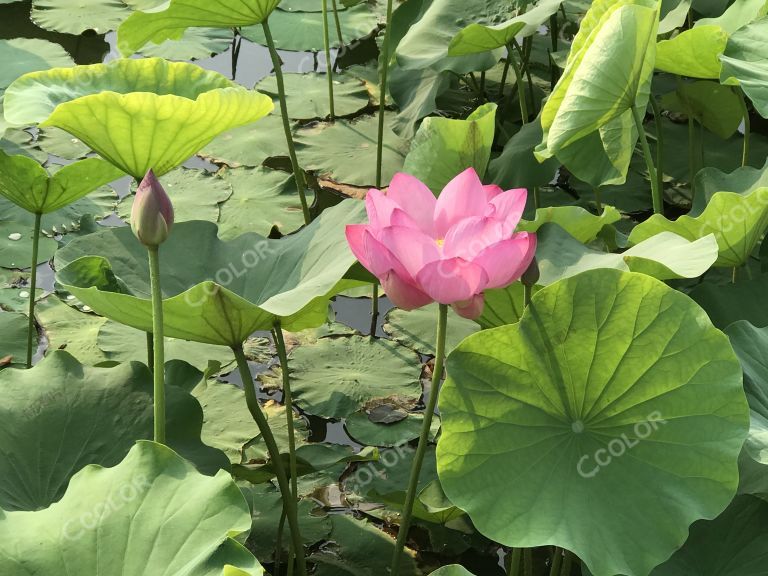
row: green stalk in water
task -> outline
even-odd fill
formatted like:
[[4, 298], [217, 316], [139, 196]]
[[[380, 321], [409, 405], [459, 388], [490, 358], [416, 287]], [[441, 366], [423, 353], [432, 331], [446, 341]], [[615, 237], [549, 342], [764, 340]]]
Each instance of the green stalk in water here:
[[328, 19], [327, 0], [322, 0], [323, 34], [324, 47], [326, 59], [326, 73], [328, 82], [328, 86], [330, 110], [330, 119], [331, 121], [335, 120], [334, 91], [333, 82], [333, 66], [331, 57], [330, 46], [329, 28]]
[[37, 263], [39, 252], [39, 239], [41, 231], [41, 227], [42, 213], [35, 213], [34, 231], [32, 251], [32, 260], [30, 274], [30, 285], [29, 296], [28, 319], [27, 348], [26, 367], [31, 369], [34, 352], [34, 336], [37, 332], [35, 317], [35, 301], [37, 282]]
[[384, 134], [387, 85], [390, 51], [391, 23], [393, 7], [393, 0], [387, 0], [386, 25], [384, 38], [382, 48], [382, 62], [379, 89], [379, 96], [380, 102], [378, 124], [377, 146], [376, 167], [376, 187], [381, 189], [382, 183], [383, 141]]
[[436, 352], [429, 397], [425, 411], [420, 435], [410, 474], [409, 483], [407, 491], [391, 565], [390, 576], [399, 576], [401, 559], [409, 531], [417, 489], [418, 481], [429, 440], [430, 429], [439, 394], [445, 357], [445, 345], [447, 329], [447, 316], [448, 306], [444, 304], [439, 304], [438, 323], [436, 339]]
[[281, 110], [281, 116], [287, 145], [293, 173], [299, 195], [303, 213], [305, 224], [310, 224], [311, 218], [306, 197], [306, 184], [304, 173], [299, 164], [292, 135], [286, 101], [284, 81], [282, 70], [282, 63], [276, 49], [267, 18], [262, 23], [262, 28], [264, 32], [275, 73]]
[[643, 125], [643, 118], [639, 110], [634, 106], [632, 106], [632, 111], [636, 127], [637, 128], [642, 149], [648, 171], [651, 184], [653, 209], [655, 214], [663, 214], [663, 203], [662, 192], [659, 186], [656, 171], [645, 131]]

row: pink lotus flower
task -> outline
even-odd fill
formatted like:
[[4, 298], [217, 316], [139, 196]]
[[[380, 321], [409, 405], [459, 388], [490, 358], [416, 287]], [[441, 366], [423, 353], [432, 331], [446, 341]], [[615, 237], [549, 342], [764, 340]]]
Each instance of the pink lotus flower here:
[[346, 237], [356, 258], [378, 278], [392, 303], [405, 310], [412, 310], [435, 301], [451, 305], [459, 315], [472, 319], [483, 313], [483, 291], [508, 285], [519, 278], [528, 267], [535, 253], [536, 236], [524, 232], [514, 233], [525, 205], [527, 194], [525, 189], [502, 190], [496, 185], [484, 186], [475, 171], [470, 168], [450, 181], [437, 199], [427, 186], [414, 177], [401, 173], [395, 175], [386, 194], [372, 188], [365, 197], [369, 224], [347, 225]]

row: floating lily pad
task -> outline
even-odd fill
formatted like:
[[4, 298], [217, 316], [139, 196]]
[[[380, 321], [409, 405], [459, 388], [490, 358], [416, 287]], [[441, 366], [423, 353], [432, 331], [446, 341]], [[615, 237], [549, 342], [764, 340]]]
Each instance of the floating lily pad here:
[[[67, 352], [55, 351], [30, 370], [5, 370], [0, 373], [0, 383], [9, 396], [2, 408], [3, 414], [0, 430], [0, 444], [3, 448], [0, 467], [3, 471], [4, 488], [0, 496], [0, 504], [4, 510], [40, 510], [61, 498], [72, 475], [88, 464], [115, 465], [126, 455], [136, 440], [152, 437], [152, 376], [146, 367], [138, 363], [127, 363], [111, 368], [92, 368], [83, 366]], [[212, 474], [227, 462], [222, 453], [200, 443], [202, 412], [199, 405], [189, 394], [174, 386], [168, 386], [168, 443], [183, 454], [201, 462], [201, 469]]]
[[[331, 124], [318, 124], [297, 130], [295, 140], [301, 165], [308, 170], [317, 171], [321, 177], [328, 178], [336, 182], [360, 186], [374, 185], [376, 178], [376, 157], [378, 126], [377, 116], [366, 116], [353, 121], [339, 120]], [[408, 142], [398, 137], [391, 129], [389, 122], [385, 125], [382, 170], [382, 182], [386, 185], [395, 173], [401, 170], [408, 147]]]
[[[33, 236], [34, 238], [34, 228], [20, 223], [0, 221], [0, 267], [16, 269], [25, 269], [31, 267]], [[57, 244], [55, 240], [41, 236], [39, 243], [38, 264], [46, 262], [52, 258], [57, 248]]]
[[79, 139], [117, 167], [140, 180], [151, 167], [159, 176], [184, 162], [221, 132], [254, 122], [270, 113], [273, 108], [272, 99], [233, 83], [220, 74], [186, 63], [173, 63], [157, 58], [119, 59], [109, 63], [56, 69], [26, 74], [12, 83], [5, 92], [5, 114], [8, 121], [22, 125], [35, 124], [60, 127]]
[[[385, 319], [384, 331], [396, 341], [425, 355], [434, 355], [438, 313], [438, 305], [434, 303], [411, 311], [405, 311], [395, 308], [388, 312]], [[466, 337], [478, 330], [476, 323], [461, 317], [451, 309], [448, 312], [448, 320], [446, 342], [446, 351], [450, 351]]]
[[[282, 50], [299, 51], [320, 51], [324, 49], [322, 16], [322, 12], [291, 12], [278, 9], [269, 16], [269, 24], [277, 48]], [[377, 29], [378, 21], [376, 14], [369, 7], [368, 3], [364, 3], [338, 13], [344, 42], [348, 44], [367, 36]], [[249, 40], [266, 46], [266, 40], [261, 26], [249, 26], [241, 30], [242, 35]], [[329, 38], [331, 47], [339, 46], [337, 34], [333, 33]], [[333, 17], [330, 13], [328, 17], [332, 21]]]
[[87, 365], [94, 365], [108, 360], [97, 344], [98, 332], [108, 319], [93, 314], [82, 312], [64, 303], [54, 294], [36, 303], [36, 316], [43, 329], [48, 342], [48, 350], [52, 351], [60, 349], [65, 350], [72, 355], [80, 362]]
[[58, 128], [52, 127], [45, 129], [39, 129], [36, 144], [43, 150], [49, 154], [71, 160], [75, 160], [83, 158], [91, 151], [90, 148], [77, 138]]
[[421, 364], [418, 354], [392, 341], [353, 335], [325, 338], [310, 346], [300, 346], [294, 350], [289, 361], [294, 396], [297, 405], [310, 414], [327, 418], [343, 418], [364, 407], [367, 403], [384, 399], [390, 399], [401, 405], [414, 406], [421, 396], [420, 374]]
[[640, 272], [661, 280], [698, 277], [705, 273], [718, 259], [718, 249], [717, 242], [713, 234], [691, 241], [670, 232], [661, 232], [618, 254], [602, 252], [585, 246], [556, 225], [545, 225], [538, 234], [537, 258], [540, 274], [538, 284], [545, 286], [588, 270], [603, 268], [611, 268], [626, 271]]
[[260, 166], [267, 158], [279, 156], [288, 156], [288, 151], [281, 119], [279, 114], [272, 114], [261, 120], [256, 124], [239, 127], [221, 134], [203, 148], [199, 155], [217, 164], [225, 164], [232, 167], [245, 166]]
[[768, 117], [768, 65], [765, 60], [765, 52], [768, 47], [768, 18], [763, 18], [737, 31], [728, 38], [728, 42], [721, 59], [723, 66], [719, 79], [723, 83], [729, 85], [738, 85], [750, 99], [758, 112], [764, 117]]
[[421, 180], [437, 195], [458, 174], [471, 167], [482, 178], [485, 173], [491, 153], [495, 130], [497, 104], [489, 103], [481, 106], [471, 113], [465, 120], [431, 117], [424, 120], [411, 143], [410, 150], [404, 162], [403, 171]]
[[[221, 207], [219, 235], [224, 240], [236, 237], [247, 232], [255, 232], [267, 236], [274, 226], [283, 234], [288, 234], [305, 225], [300, 200], [293, 175], [289, 173], [262, 167], [254, 168], [239, 168], [227, 171], [223, 174], [224, 180], [232, 186], [233, 194]], [[312, 205], [314, 193], [307, 193], [307, 202]]]
[[[519, 547], [555, 545], [574, 551], [595, 575], [646, 574], [685, 543], [691, 522], [719, 514], [733, 498], [738, 482], [737, 459], [748, 430], [748, 410], [741, 382], [741, 367], [724, 335], [713, 327], [703, 311], [684, 295], [645, 275], [609, 270], [589, 271], [538, 291], [519, 323], [471, 335], [450, 354], [440, 402], [443, 430], [437, 451], [439, 478], [447, 497], [466, 512], [481, 533], [502, 544]], [[643, 550], [625, 543], [643, 540]]]
[[[25, 312], [28, 310], [30, 294], [29, 290], [22, 288], [0, 288], [0, 309], [12, 312]], [[45, 292], [41, 289], [36, 289], [36, 299], [39, 299]]]
[[[211, 222], [218, 222], [220, 214], [220, 204], [227, 200], [232, 195], [232, 187], [228, 182], [219, 176], [200, 170], [181, 168], [164, 175], [160, 180], [162, 185], [173, 203], [175, 223], [193, 220], [205, 220]], [[118, 208], [118, 216], [129, 223], [134, 194], [121, 198]], [[135, 190], [136, 186], [131, 187]]]
[[[0, 312], [0, 352], [0, 358], [11, 357], [10, 364], [24, 364], [26, 361], [28, 330], [28, 318], [24, 313], [8, 312]], [[36, 349], [37, 343], [37, 335], [33, 335], [33, 345]], [[0, 375], [4, 373], [0, 371]]]
[[151, 43], [144, 46], [141, 51], [144, 56], [151, 57], [160, 57], [176, 61], [196, 60], [210, 57], [225, 51], [231, 47], [233, 39], [233, 33], [231, 29], [221, 28], [188, 28], [179, 39], [168, 39], [158, 45]]
[[[423, 422], [423, 414], [417, 413], [405, 413], [405, 419], [390, 423], [379, 423], [371, 420], [372, 415], [360, 410], [346, 418], [345, 426], [350, 437], [362, 444], [372, 446], [393, 447], [418, 438], [420, 434]], [[439, 418], [434, 416], [431, 428], [432, 436], [437, 434], [440, 424]]]
[[[327, 78], [325, 74], [318, 74], [313, 72], [302, 74], [284, 74], [287, 108], [291, 118], [299, 120], [320, 119], [327, 118], [330, 114], [330, 103]], [[333, 78], [334, 82], [334, 109], [336, 116], [348, 116], [356, 113], [365, 108], [369, 105], [369, 96], [364, 84], [357, 79], [343, 74], [335, 74]], [[256, 84], [256, 89], [275, 98], [278, 96], [276, 78], [273, 74]]]
[[743, 265], [768, 227], [768, 188], [762, 187], [743, 195], [732, 192], [718, 192], [713, 195], [701, 214], [694, 217], [683, 215], [674, 221], [670, 221], [660, 214], [656, 214], [633, 229], [629, 237], [630, 244], [634, 245], [664, 231], [669, 231], [689, 240], [694, 241], [711, 234], [715, 235], [719, 248], [719, 256], [714, 266], [735, 267]]
[[[227, 472], [222, 471], [214, 477], [203, 476], [190, 464], [164, 445], [140, 440], [122, 461], [112, 468], [88, 466], [73, 477], [63, 498], [46, 509], [32, 512], [5, 512], [0, 527], [0, 572], [17, 574], [56, 573], [64, 566], [81, 574], [120, 574], [127, 576], [183, 572], [192, 576], [219, 574], [226, 563], [245, 569], [245, 575], [260, 576], [264, 573], [255, 558], [232, 538], [247, 532], [250, 527], [249, 511], [245, 500]], [[152, 538], [135, 538], [137, 531], [158, 534]], [[209, 506], [189, 505], [196, 502], [209, 502]]]
[[78, 35], [87, 30], [92, 30], [100, 35], [115, 29], [132, 13], [121, 0], [92, 0], [88, 2], [83, 2], [79, 0], [33, 0], [31, 18], [34, 23], [45, 29], [68, 34]]
[[24, 130], [13, 128], [8, 128], [0, 140], [0, 150], [11, 156], [16, 155], [20, 155], [28, 157], [41, 164], [47, 161], [49, 155], [37, 147], [31, 134]]
[[[164, 304], [165, 336], [228, 346], [237, 346], [256, 330], [269, 330], [278, 317], [287, 330], [297, 330], [322, 324], [327, 318], [328, 299], [355, 260], [344, 239], [344, 224], [360, 222], [363, 216], [363, 203], [351, 199], [325, 211], [311, 224], [295, 234], [279, 240], [269, 240], [252, 232], [225, 243], [218, 238], [216, 225], [201, 221], [178, 223], [160, 251]], [[104, 316], [141, 330], [151, 331], [152, 322], [147, 251], [134, 237], [129, 227], [104, 230], [72, 241], [58, 252], [56, 263], [59, 280], [65, 288]]]

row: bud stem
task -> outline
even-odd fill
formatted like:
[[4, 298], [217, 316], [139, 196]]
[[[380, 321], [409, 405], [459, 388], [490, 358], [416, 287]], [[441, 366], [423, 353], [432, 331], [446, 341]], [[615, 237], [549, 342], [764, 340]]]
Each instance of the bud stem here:
[[438, 399], [444, 364], [448, 306], [440, 303], [436, 340], [436, 352], [429, 396], [416, 452], [412, 466], [406, 498], [402, 514], [390, 571], [390, 576], [398, 576], [403, 552], [410, 526], [419, 478], [429, 439], [431, 425]]
[[165, 399], [164, 370], [164, 348], [162, 296], [160, 282], [159, 246], [148, 246], [153, 317], [153, 369], [154, 395], [154, 441], [165, 445], [166, 439], [166, 422]]

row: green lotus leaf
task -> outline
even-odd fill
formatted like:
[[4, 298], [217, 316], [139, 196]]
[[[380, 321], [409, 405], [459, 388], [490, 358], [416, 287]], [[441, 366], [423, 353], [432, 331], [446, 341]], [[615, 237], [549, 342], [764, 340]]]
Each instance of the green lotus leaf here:
[[733, 90], [716, 82], [703, 80], [690, 83], [679, 83], [675, 92], [667, 93], [660, 102], [663, 108], [673, 112], [681, 113], [698, 121], [706, 128], [724, 139], [730, 138], [737, 130], [743, 118], [739, 97]]
[[[152, 375], [145, 366], [137, 362], [122, 364], [112, 368], [94, 368], [84, 366], [66, 352], [56, 350], [30, 370], [5, 370], [0, 373], [0, 384], [9, 396], [2, 408], [0, 469], [4, 479], [3, 488], [0, 492], [0, 507], [5, 510], [39, 510], [60, 499], [73, 475], [88, 464], [114, 466], [126, 455], [136, 440], [151, 438], [153, 432], [152, 391]], [[172, 384], [168, 389], [168, 444], [197, 463], [200, 470], [212, 474], [229, 464], [223, 454], [199, 441], [203, 415], [197, 400]]]
[[[33, 226], [11, 221], [0, 221], [0, 267], [15, 269], [25, 269], [31, 266], [33, 240], [34, 236], [34, 230]], [[50, 260], [55, 253], [58, 246], [57, 242], [51, 238], [41, 237], [39, 243], [39, 249], [37, 264], [41, 264]]]
[[107, 322], [106, 318], [90, 313], [82, 312], [66, 304], [53, 294], [37, 302], [35, 313], [38, 321], [42, 327], [48, 343], [48, 350], [64, 349], [80, 362], [87, 365], [94, 365], [109, 361], [98, 345], [97, 340], [100, 328]]
[[78, 139], [58, 128], [49, 128], [47, 129], [39, 129], [35, 142], [41, 149], [49, 154], [72, 160], [77, 160], [86, 157], [91, 150]]
[[765, 56], [768, 45], [768, 18], [763, 18], [739, 30], [729, 37], [727, 45], [721, 58], [722, 64], [722, 71], [719, 77], [721, 82], [730, 85], [738, 85], [750, 99], [761, 116], [768, 117], [768, 63]]
[[449, 501], [466, 511], [479, 531], [496, 542], [515, 547], [558, 545], [576, 553], [595, 576], [646, 575], [685, 542], [691, 522], [716, 517], [734, 497], [738, 482], [737, 459], [748, 430], [749, 420], [740, 367], [725, 335], [713, 327], [703, 311], [686, 296], [645, 275], [598, 269], [564, 280], [538, 291], [518, 323], [471, 335], [450, 354], [440, 404], [443, 429], [437, 452], [439, 478]]
[[83, 197], [100, 186], [124, 176], [123, 172], [102, 159], [92, 158], [79, 161], [60, 168], [51, 175], [35, 161], [23, 156], [9, 156], [0, 150], [0, 194], [31, 213], [45, 214], [58, 210]]
[[670, 1], [663, 1], [661, 6], [659, 30], [658, 31], [659, 34], [666, 34], [684, 25], [688, 16], [688, 13], [691, 7], [692, 0], [674, 0]]
[[[178, 224], [160, 251], [160, 259], [164, 272], [161, 282], [164, 299], [165, 336], [228, 346], [238, 345], [256, 330], [269, 330], [278, 317], [288, 331], [321, 325], [327, 318], [328, 300], [355, 260], [344, 239], [344, 224], [363, 221], [363, 202], [349, 199], [323, 213], [310, 225], [295, 234], [279, 240], [271, 240], [254, 233], [243, 235], [229, 242], [220, 241], [215, 224], [199, 221]], [[151, 331], [152, 321], [147, 254], [145, 248], [135, 240], [129, 227], [105, 230], [74, 240], [57, 252], [56, 260], [57, 278], [64, 287], [99, 314], [141, 330]]]
[[545, 185], [552, 181], [560, 166], [557, 158], [551, 158], [541, 163], [537, 162], [534, 156], [534, 149], [541, 142], [543, 135], [540, 118], [536, 119], [522, 126], [518, 132], [507, 141], [501, 154], [489, 162], [487, 174], [487, 180], [500, 186], [505, 190], [520, 187], [531, 188]]
[[487, 25], [495, 24], [513, 16], [515, 7], [512, 3], [496, 3], [483, 0], [437, 0], [425, 5], [419, 14], [420, 18], [405, 30], [395, 50], [395, 57], [399, 66], [406, 70], [421, 70], [450, 71], [460, 74], [489, 69], [495, 65], [502, 54], [501, 50], [461, 56], [451, 56], [448, 50], [453, 38], [472, 22]]
[[608, 253], [587, 247], [558, 226], [547, 225], [538, 232], [537, 258], [540, 274], [538, 284], [545, 286], [552, 284], [563, 278], [574, 276], [584, 271], [600, 268], [610, 268], [643, 273], [661, 280], [698, 277], [705, 273], [715, 262], [718, 256], [718, 245], [713, 233], [692, 242], [671, 232], [662, 232], [643, 241], [620, 254]]
[[578, 206], [557, 206], [537, 209], [534, 221], [521, 221], [518, 229], [530, 232], [535, 232], [546, 223], [556, 223], [579, 241], [583, 243], [587, 243], [595, 239], [603, 228], [621, 220], [621, 214], [617, 209], [611, 206], [605, 206], [600, 216], [593, 214]]
[[624, 182], [636, 140], [631, 107], [644, 111], [647, 104], [655, 57], [655, 40], [658, 24], [658, 3], [645, 0], [596, 0], [592, 5], [573, 41], [565, 70], [542, 109], [541, 120], [544, 137], [535, 154], [539, 162], [555, 156], [578, 177], [595, 185]]
[[[292, 119], [300, 120], [321, 119], [327, 118], [330, 114], [330, 103], [327, 78], [324, 74], [312, 73], [303, 74], [293, 73], [284, 74], [284, 80], [288, 110]], [[357, 79], [344, 74], [334, 74], [334, 110], [337, 117], [350, 116], [369, 106], [369, 95], [363, 83]], [[275, 98], [278, 97], [277, 81], [275, 75], [270, 75], [256, 84], [256, 89]]]
[[763, 302], [768, 286], [768, 275], [761, 274], [753, 279], [743, 279], [734, 284], [720, 284], [712, 282], [702, 282], [691, 291], [690, 295], [706, 312], [715, 326], [724, 330], [731, 324], [740, 320], [746, 320], [755, 326], [762, 327], [768, 326], [768, 310]]
[[727, 173], [711, 166], [704, 167], [696, 174], [695, 183], [696, 194], [691, 209], [690, 215], [698, 215], [702, 213], [714, 194], [720, 191], [726, 191], [735, 192], [746, 195], [760, 188], [768, 187], [768, 159], [767, 157], [763, 168], [755, 168], [751, 166], [746, 166], [738, 168], [732, 172]]
[[714, 233], [719, 249], [719, 256], [714, 265], [721, 267], [736, 267], [744, 264], [768, 227], [768, 188], [760, 187], [744, 195], [732, 192], [718, 192], [714, 194], [702, 213], [697, 216], [684, 215], [672, 222], [660, 214], [656, 214], [633, 229], [629, 237], [630, 245], [637, 244], [663, 231], [668, 231], [693, 241]]
[[[376, 183], [376, 154], [378, 135], [378, 120], [376, 116], [370, 115], [353, 120], [338, 120], [334, 123], [314, 125], [296, 130], [295, 140], [299, 159], [305, 169], [319, 172], [319, 176], [328, 178], [336, 182], [360, 186], [370, 186]], [[409, 143], [395, 134], [386, 121], [384, 136], [382, 171], [383, 186], [388, 184], [394, 174], [402, 169]]]
[[448, 52], [448, 56], [459, 56], [484, 52], [504, 47], [511, 43], [515, 38], [531, 36], [537, 33], [541, 25], [548, 21], [549, 17], [556, 13], [562, 3], [562, 0], [543, 0], [528, 11], [500, 24], [486, 25], [475, 23], [471, 24], [460, 31], [451, 41]]
[[474, 168], [481, 178], [485, 175], [491, 153], [495, 131], [497, 104], [487, 103], [474, 110], [465, 120], [431, 117], [424, 120], [411, 143], [410, 150], [404, 162], [403, 171], [414, 176], [424, 182], [437, 196], [456, 175], [468, 168]]
[[169, 39], [158, 45], [153, 43], [146, 44], [141, 50], [142, 55], [146, 57], [159, 57], [176, 61], [195, 60], [207, 58], [222, 53], [232, 46], [234, 32], [230, 29], [200, 27], [186, 29], [179, 39]]
[[[30, 292], [20, 287], [0, 287], [0, 309], [9, 312], [24, 312], [28, 309]], [[36, 291], [36, 297], [38, 299], [44, 295], [44, 290], [38, 288]]]
[[[273, 34], [275, 45], [278, 49], [303, 52], [310, 51], [320, 51], [324, 49], [322, 15], [321, 11], [307, 12], [293, 12], [283, 11], [282, 6], [269, 17], [269, 26]], [[377, 29], [378, 18], [367, 1], [350, 9], [338, 12], [338, 16], [344, 42], [348, 45], [371, 34]], [[241, 30], [241, 34], [247, 39], [262, 45], [267, 45], [262, 26], [249, 26]], [[334, 48], [339, 46], [337, 33], [332, 33], [329, 38], [329, 45]], [[318, 9], [323, 5], [317, 2]]]
[[[403, 446], [403, 443], [419, 438], [423, 420], [423, 414], [402, 412], [400, 408], [393, 408], [393, 404], [381, 404], [368, 413], [364, 410], [356, 412], [345, 419], [345, 428], [350, 437], [363, 445], [385, 447]], [[406, 414], [403, 419], [394, 421], [382, 422], [372, 420], [375, 414], [379, 414], [383, 409], [397, 413]], [[439, 430], [439, 419], [434, 417], [431, 427], [431, 431], [433, 438]]]
[[[424, 355], [434, 355], [437, 326], [438, 310], [438, 304], [432, 304], [410, 311], [406, 311], [394, 308], [388, 312], [385, 318], [384, 331], [396, 341]], [[465, 338], [479, 329], [474, 322], [461, 317], [451, 309], [448, 313], [448, 320], [446, 340], [446, 350], [451, 350]]]
[[421, 394], [420, 376], [421, 362], [417, 353], [392, 341], [352, 335], [336, 337], [322, 338], [312, 345], [299, 346], [291, 353], [290, 368], [295, 402], [306, 412], [326, 418], [343, 418], [371, 403], [385, 399], [406, 407], [414, 407]]
[[[0, 345], [0, 359], [4, 359], [10, 356], [10, 364], [24, 364], [26, 361], [26, 356], [28, 332], [28, 318], [24, 313], [8, 312], [4, 312], [0, 314]], [[33, 346], [37, 349], [37, 335], [33, 335]], [[6, 372], [0, 372], [1, 375]]]
[[742, 1], [732, 3], [719, 17], [703, 18], [697, 21], [695, 26], [716, 25], [721, 27], [726, 33], [731, 34], [754, 21], [768, 14], [768, 3], [764, 0], [740, 0]]
[[131, 13], [130, 9], [120, 0], [92, 0], [85, 2], [78, 0], [32, 0], [31, 20], [41, 28], [63, 33], [78, 35], [88, 30], [92, 30], [99, 34], [104, 34], [117, 28]]
[[456, 564], [450, 565], [444, 566], [435, 571], [431, 572], [429, 576], [475, 576], [463, 567]]
[[[261, 576], [264, 572], [254, 557], [233, 539], [250, 529], [250, 514], [245, 500], [228, 473], [222, 470], [214, 477], [204, 476], [168, 447], [148, 441], [139, 441], [119, 464], [111, 468], [89, 465], [73, 477], [63, 498], [46, 509], [32, 512], [22, 511], [0, 513], [0, 572], [17, 576], [60, 573], [63, 567], [71, 573], [123, 576], [159, 575], [219, 576], [226, 564], [237, 566], [248, 576]], [[137, 534], [152, 534], [154, 537], [136, 537]]]
[[21, 125], [36, 124], [62, 128], [79, 139], [115, 166], [139, 180], [151, 167], [159, 176], [178, 166], [224, 131], [253, 122], [269, 114], [273, 108], [271, 99], [257, 92], [244, 89], [218, 74], [187, 63], [173, 63], [157, 58], [121, 59], [105, 64], [97, 64], [29, 73], [14, 81], [5, 92], [5, 116], [7, 121]]
[[[475, 321], [484, 329], [497, 327], [518, 322], [525, 308], [524, 299], [524, 286], [519, 282], [515, 282], [507, 287], [498, 289], [487, 290], [484, 294], [484, 304], [483, 313]], [[538, 286], [533, 286], [534, 293], [540, 289]]]
[[768, 555], [768, 504], [765, 500], [752, 496], [743, 495], [736, 497], [726, 510], [714, 520], [708, 521], [702, 520], [693, 524], [687, 541], [669, 560], [651, 572], [651, 576], [679, 576], [689, 574], [699, 576], [761, 576], [765, 571], [765, 560]]
[[135, 12], [119, 26], [117, 42], [118, 48], [124, 57], [132, 55], [149, 43], [160, 44], [166, 40], [178, 40], [188, 28], [199, 27], [226, 28], [237, 28], [262, 23], [278, 5], [281, 0], [172, 0], [163, 11]]
[[720, 77], [721, 66], [720, 57], [725, 49], [728, 39], [728, 35], [720, 26], [712, 25], [698, 26], [683, 32], [671, 39], [658, 41], [655, 68], [662, 71], [694, 78], [711, 79], [716, 79]]
[[288, 151], [281, 119], [279, 115], [272, 114], [255, 124], [243, 126], [221, 134], [203, 148], [199, 155], [215, 164], [225, 164], [231, 167], [248, 166], [254, 167], [260, 165], [270, 157], [288, 156]]

